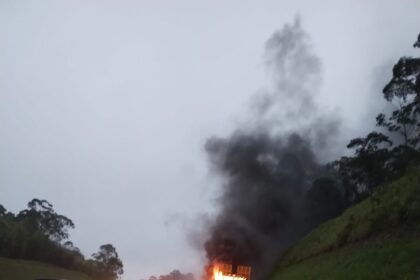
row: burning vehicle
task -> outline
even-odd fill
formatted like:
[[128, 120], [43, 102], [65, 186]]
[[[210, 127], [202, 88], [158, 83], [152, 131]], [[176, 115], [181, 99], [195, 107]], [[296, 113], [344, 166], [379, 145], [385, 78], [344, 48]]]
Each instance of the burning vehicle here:
[[217, 263], [213, 264], [213, 280], [250, 280], [251, 274], [251, 267], [249, 266], [241, 265], [237, 265], [226, 263]]

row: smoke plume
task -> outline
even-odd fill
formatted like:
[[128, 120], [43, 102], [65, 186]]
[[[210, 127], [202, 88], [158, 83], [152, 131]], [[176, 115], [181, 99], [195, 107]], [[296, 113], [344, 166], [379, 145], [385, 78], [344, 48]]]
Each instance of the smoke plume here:
[[282, 252], [295, 241], [321, 222], [338, 214], [342, 210], [340, 188], [323, 164], [331, 154], [331, 145], [338, 130], [338, 119], [332, 114], [323, 114], [314, 100], [321, 84], [321, 64], [319, 58], [312, 52], [308, 36], [302, 28], [298, 18], [294, 23], [286, 25], [269, 38], [265, 46], [265, 54], [266, 64], [273, 82], [268, 88], [256, 94], [253, 100], [250, 120], [226, 137], [212, 137], [207, 140], [205, 147], [212, 171], [222, 179], [223, 186], [219, 201], [219, 212], [209, 228], [208, 239], [204, 245], [208, 261], [208, 268], [217, 261], [252, 265], [253, 279], [259, 279], [265, 275]]

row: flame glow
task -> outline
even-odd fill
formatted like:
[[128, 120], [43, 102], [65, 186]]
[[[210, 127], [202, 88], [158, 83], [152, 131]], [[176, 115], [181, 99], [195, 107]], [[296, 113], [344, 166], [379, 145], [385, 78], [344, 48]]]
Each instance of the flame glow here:
[[221, 271], [216, 267], [214, 267], [213, 270], [213, 280], [246, 280], [246, 278], [244, 277], [238, 276], [233, 274], [231, 275], [224, 275], [222, 271]]

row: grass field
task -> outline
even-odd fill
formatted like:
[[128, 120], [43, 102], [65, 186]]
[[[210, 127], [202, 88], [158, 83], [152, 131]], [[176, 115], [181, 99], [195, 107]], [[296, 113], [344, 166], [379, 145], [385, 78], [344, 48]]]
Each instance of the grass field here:
[[44, 263], [32, 261], [20, 260], [8, 259], [4, 258], [0, 258], [0, 280], [31, 280], [42, 277], [49, 278], [56, 278], [70, 280], [93, 280], [86, 275], [82, 273], [69, 270], [65, 269], [55, 266]]
[[323, 279], [420, 279], [420, 169], [414, 169], [401, 179], [387, 186], [366, 200], [348, 209], [339, 217], [321, 225], [290, 249], [279, 262], [277, 267], [270, 276], [268, 280]]

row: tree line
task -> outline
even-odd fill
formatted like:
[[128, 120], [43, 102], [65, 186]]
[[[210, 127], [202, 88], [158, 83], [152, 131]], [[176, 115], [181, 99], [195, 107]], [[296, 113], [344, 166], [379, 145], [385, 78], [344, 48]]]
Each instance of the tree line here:
[[[383, 89], [383, 97], [393, 109], [388, 114], [381, 113], [375, 118], [378, 129], [363, 137], [352, 139], [346, 147], [354, 151], [353, 156], [343, 157], [330, 165], [337, 170], [345, 188], [347, 203], [354, 204], [368, 196], [376, 189], [401, 176], [409, 166], [419, 164], [420, 160], [420, 57], [401, 57], [392, 69], [393, 77]], [[420, 49], [420, 34], [412, 47]]]
[[24, 259], [46, 262], [52, 264], [65, 268], [83, 272], [95, 279], [100, 280], [116, 280], [123, 272], [123, 264], [115, 248], [112, 244], [103, 244], [96, 253], [92, 254], [91, 258], [85, 258], [78, 248], [69, 240], [69, 231], [75, 227], [73, 221], [66, 216], [56, 213], [52, 204], [45, 200], [41, 200], [36, 198], [27, 203], [27, 208], [16, 214], [8, 211], [0, 204], [0, 256], [9, 258]]

